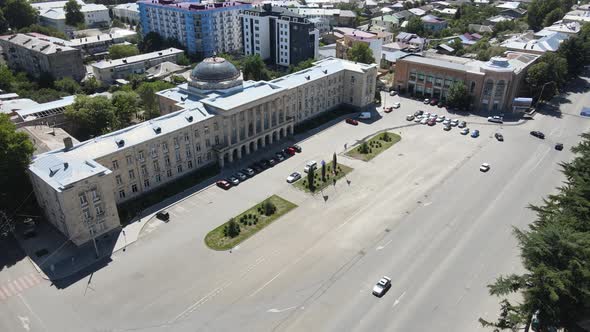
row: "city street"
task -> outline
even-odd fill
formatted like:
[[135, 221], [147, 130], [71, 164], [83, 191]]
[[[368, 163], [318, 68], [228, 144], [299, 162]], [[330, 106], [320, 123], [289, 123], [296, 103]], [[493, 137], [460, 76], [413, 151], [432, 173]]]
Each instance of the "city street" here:
[[[303, 152], [227, 191], [212, 186], [168, 208], [172, 220], [168, 223], [148, 222], [140, 239], [124, 251], [116, 252], [107, 266], [60, 290], [47, 281], [32, 277], [36, 272], [25, 258], [0, 270], [0, 331], [383, 331], [483, 331], [477, 319], [481, 317], [491, 320], [497, 318], [499, 300], [488, 295], [486, 286], [502, 273], [520, 272], [521, 267], [511, 227], [524, 227], [535, 218], [527, 204], [537, 204], [563, 180], [558, 163], [572, 158], [570, 147], [578, 142], [580, 133], [590, 130], [590, 119], [576, 115], [589, 99], [589, 92], [568, 94], [561, 116], [537, 114], [534, 119], [521, 125], [474, 124], [469, 121], [485, 122], [484, 118], [466, 117], [469, 129], [480, 129], [480, 137], [462, 136], [456, 127], [447, 133], [439, 123], [432, 127], [404, 120], [418, 109], [442, 114], [444, 110], [404, 98], [385, 96], [385, 106], [401, 100], [402, 107], [386, 115], [380, 107], [380, 117], [354, 127], [342, 121], [300, 142]], [[206, 248], [202, 239], [212, 229], [274, 193], [300, 206], [229, 252], [217, 252]], [[285, 182], [286, 175], [296, 170], [301, 172], [307, 160], [330, 160], [335, 151], [339, 162], [355, 168], [345, 179], [313, 196], [300, 191]], [[343, 156], [344, 144], [349, 147], [385, 128], [402, 135], [401, 141], [368, 163]], [[392, 279], [392, 287], [381, 299], [371, 295], [372, 286], [385, 274]], [[545, 141], [529, 135], [531, 129], [545, 132]], [[483, 161], [492, 167], [486, 174], [478, 170]], [[506, 141], [498, 142], [492, 135], [501, 131]], [[556, 142], [564, 143], [564, 151], [553, 149]]]

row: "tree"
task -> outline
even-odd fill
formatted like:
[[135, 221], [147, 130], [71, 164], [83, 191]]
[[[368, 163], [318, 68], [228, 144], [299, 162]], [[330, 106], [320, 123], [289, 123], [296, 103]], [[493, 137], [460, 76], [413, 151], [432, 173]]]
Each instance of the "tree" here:
[[[140, 53], [138, 48], [134, 45], [119, 44], [117, 45], [110, 46], [108, 51], [109, 53], [109, 57], [112, 59], [118, 59], [132, 56], [137, 55]], [[74, 0], [69, 0], [72, 1]]]
[[470, 101], [470, 97], [467, 88], [463, 82], [459, 80], [459, 82], [454, 83], [450, 86], [447, 97], [447, 104], [450, 106], [460, 108], [465, 108], [469, 107]]
[[4, 13], [0, 8], [0, 34], [4, 34], [8, 31], [9, 25], [4, 15]]
[[82, 87], [84, 93], [88, 94], [92, 94], [94, 93], [100, 88], [101, 84], [95, 77], [91, 77], [89, 78], [83, 82]]
[[138, 45], [140, 50], [145, 53], [150, 52], [161, 50], [164, 48], [164, 41], [162, 37], [157, 33], [152, 31], [146, 34], [139, 43]]
[[23, 196], [28, 194], [29, 189], [27, 185], [28, 181], [26, 170], [30, 163], [34, 148], [27, 134], [16, 130], [16, 126], [12, 123], [8, 115], [4, 114], [0, 114], [0, 175], [0, 188], [0, 210], [6, 209], [12, 212], [17, 205], [14, 204], [24, 198]]
[[163, 81], [155, 81], [153, 82], [144, 82], [139, 85], [136, 91], [140, 98], [145, 111], [144, 118], [150, 119], [159, 116], [160, 114], [158, 99], [156, 95], [157, 92], [174, 87], [174, 85], [170, 83]]
[[64, 6], [65, 16], [65, 24], [72, 26], [77, 26], [81, 24], [84, 24], [85, 20], [84, 14], [81, 11], [81, 5], [75, 0], [68, 0]]
[[333, 158], [332, 165], [334, 172], [335, 176], [337, 173], [338, 165], [337, 160], [337, 156], [335, 152], [333, 154]]
[[12, 91], [13, 85], [16, 79], [12, 71], [6, 65], [2, 64], [1, 66], [0, 64], [0, 89], [7, 91]]
[[225, 227], [224, 232], [227, 237], [233, 238], [239, 235], [241, 231], [240, 226], [233, 218], [229, 220], [229, 221]]
[[326, 177], [326, 163], [322, 161], [321, 174], [322, 181], [325, 181]]
[[315, 60], [316, 59], [311, 58], [300, 62], [296, 65], [291, 65], [289, 68], [289, 73], [293, 73], [296, 72], [312, 67]]
[[54, 87], [59, 90], [65, 92], [69, 94], [79, 94], [82, 90], [81, 86], [74, 80], [70, 77], [66, 77], [66, 78], [61, 79], [54, 82]]
[[425, 30], [424, 25], [422, 21], [419, 17], [415, 16], [412, 16], [408, 21], [408, 23], [406, 27], [406, 32], [413, 33], [420, 35], [423, 35]]
[[[532, 65], [527, 72], [527, 75], [525, 79], [529, 86], [531, 93], [541, 93], [543, 86], [547, 83], [551, 81], [551, 77], [550, 66], [545, 62], [539, 62]], [[550, 98], [554, 93], [549, 93], [554, 90], [547, 89], [543, 89], [544, 95]], [[544, 96], [539, 96], [540, 99]]]
[[269, 198], [263, 202], [263, 206], [264, 214], [267, 216], [269, 216], [275, 213], [276, 211], [276, 207]]
[[256, 80], [254, 81], [262, 80], [266, 80], [270, 79], [270, 75], [266, 66], [262, 59], [259, 55], [254, 55], [248, 56], [243, 60], [243, 75], [245, 80]]
[[66, 107], [65, 116], [78, 126], [78, 131], [82, 136], [91, 137], [97, 136], [118, 129], [119, 125], [115, 108], [109, 99], [103, 96], [92, 97], [83, 95], [78, 95], [75, 99], [74, 103]]
[[371, 64], [375, 62], [375, 59], [372, 51], [366, 43], [362, 42], [356, 42], [347, 52], [347, 58], [352, 61], [368, 64]]
[[116, 91], [112, 96], [111, 101], [115, 109], [115, 113], [117, 117], [118, 121], [120, 127], [125, 127], [131, 124], [131, 122], [135, 116], [140, 113], [141, 109], [140, 104], [140, 99], [137, 93], [132, 91]]
[[62, 32], [50, 27], [47, 27], [36, 24], [32, 24], [32, 25], [22, 28], [17, 31], [20, 33], [26, 33], [35, 32], [54, 37], [66, 40], [70, 39]]
[[185, 66], [189, 66], [191, 63], [189, 58], [183, 53], [178, 57], [177, 64], [180, 65]]
[[548, 13], [545, 17], [543, 21], [543, 25], [546, 26], [550, 26], [555, 22], [559, 20], [564, 16], [564, 11], [560, 8], [555, 8], [555, 9]]
[[590, 43], [585, 41], [579, 37], [572, 37], [563, 41], [560, 46], [558, 50], [558, 54], [566, 60], [568, 69], [568, 76], [577, 76], [580, 68], [587, 64], [590, 59], [589, 53], [590, 51]]
[[4, 15], [9, 24], [12, 29], [20, 29], [31, 25], [37, 22], [38, 13], [31, 5], [28, 0], [7, 0], [4, 9]]
[[309, 168], [307, 176], [308, 186], [309, 190], [313, 192], [315, 189], [314, 177], [315, 169], [316, 168], [313, 167]]

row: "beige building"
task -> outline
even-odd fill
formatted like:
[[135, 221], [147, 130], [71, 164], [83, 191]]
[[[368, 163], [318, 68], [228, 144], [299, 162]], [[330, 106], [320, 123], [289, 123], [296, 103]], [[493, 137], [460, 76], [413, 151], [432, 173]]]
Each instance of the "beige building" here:
[[398, 59], [396, 63], [394, 88], [403, 93], [407, 93], [413, 96], [422, 96], [426, 98], [435, 98], [444, 101], [452, 84], [463, 81], [472, 99], [472, 110], [491, 111], [511, 111], [513, 99], [529, 92], [525, 85], [526, 70], [540, 57], [538, 55], [515, 52], [506, 52], [504, 57], [495, 57], [487, 62], [478, 61], [459, 57], [439, 55], [429, 53], [425, 56], [411, 55]]
[[19, 34], [0, 36], [0, 42], [5, 60], [10, 68], [27, 72], [31, 76], [38, 77], [44, 73], [50, 74], [57, 80], [65, 77], [69, 77], [79, 81], [85, 76], [86, 72], [83, 62], [81, 51], [72, 47], [68, 46], [68, 41], [35, 33], [28, 33], [24, 34], [18, 33]]
[[241, 73], [230, 63], [220, 58], [209, 58], [198, 64], [192, 72], [190, 82], [159, 93], [160, 106], [164, 116], [74, 145], [65, 144], [65, 148], [35, 156], [29, 170], [37, 199], [48, 220], [78, 245], [119, 226], [116, 205], [129, 200], [214, 163], [223, 166], [291, 135], [296, 124], [343, 105], [364, 109], [373, 102], [377, 70], [376, 65], [357, 64], [344, 60], [329, 58], [318, 62], [312, 67], [269, 82], [243, 81]]

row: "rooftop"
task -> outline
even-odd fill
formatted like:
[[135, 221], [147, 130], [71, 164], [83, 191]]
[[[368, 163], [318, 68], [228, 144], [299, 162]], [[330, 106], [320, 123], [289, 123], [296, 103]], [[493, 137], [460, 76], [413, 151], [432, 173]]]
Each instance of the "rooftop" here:
[[514, 50], [521, 50], [525, 51], [530, 50], [538, 52], [546, 52], [548, 51], [553, 52], [557, 51], [561, 43], [565, 40], [569, 38], [569, 36], [565, 34], [557, 32], [548, 32], [538, 39], [531, 33], [527, 33], [515, 36], [504, 41], [501, 45], [503, 47]]
[[178, 49], [174, 48], [170, 48], [164, 50], [148, 53], [138, 55], [114, 60], [103, 60], [99, 62], [92, 64], [93, 67], [100, 69], [115, 67], [144, 61], [170, 55], [179, 54], [185, 51]]
[[171, 7], [189, 11], [204, 11], [217, 10], [223, 8], [235, 7], [240, 6], [250, 6], [250, 3], [234, 2], [198, 2], [167, 0], [144, 0], [142, 1], [137, 1], [138, 4], [143, 4], [151, 6], [166, 7], [170, 8]]
[[109, 42], [116, 39], [125, 39], [138, 34], [135, 31], [123, 29], [118, 29], [113, 32], [108, 34], [103, 34], [85, 37], [83, 38], [74, 38], [67, 42], [68, 45], [74, 47], [79, 47], [85, 45], [92, 44], [96, 43]]
[[40, 34], [31, 33], [23, 34], [19, 33], [17, 34], [0, 36], [0, 39], [10, 43], [24, 47], [30, 50], [45, 54], [53, 54], [59, 52], [71, 51], [75, 50], [74, 48], [67, 46], [67, 41], [54, 37], [50, 37]]
[[518, 52], [506, 52], [504, 57], [496, 57], [487, 62], [469, 59], [460, 57], [436, 54], [429, 53], [424, 56], [414, 55], [410, 55], [403, 58], [403, 62], [409, 62], [418, 64], [444, 68], [483, 75], [485, 71], [494, 71], [498, 72], [507, 71], [511, 71], [517, 73], [531, 64], [540, 56]]
[[515, 9], [519, 8], [520, 4], [519, 2], [504, 2], [497, 5], [496, 6], [497, 8], [510, 9]]

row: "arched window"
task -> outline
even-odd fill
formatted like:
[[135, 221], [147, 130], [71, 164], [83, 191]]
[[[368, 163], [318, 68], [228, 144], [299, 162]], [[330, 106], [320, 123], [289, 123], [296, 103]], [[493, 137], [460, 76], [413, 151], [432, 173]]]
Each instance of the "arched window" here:
[[490, 96], [492, 92], [494, 84], [492, 80], [490, 79], [488, 79], [485, 83], [484, 87], [484, 91], [483, 92], [484, 96]]
[[504, 94], [505, 87], [506, 85], [504, 80], [500, 80], [496, 85], [495, 94], [494, 93], [495, 98], [502, 98], [502, 97]]
[[471, 81], [470, 89], [470, 93], [474, 93], [475, 88], [476, 84], [474, 81]]

